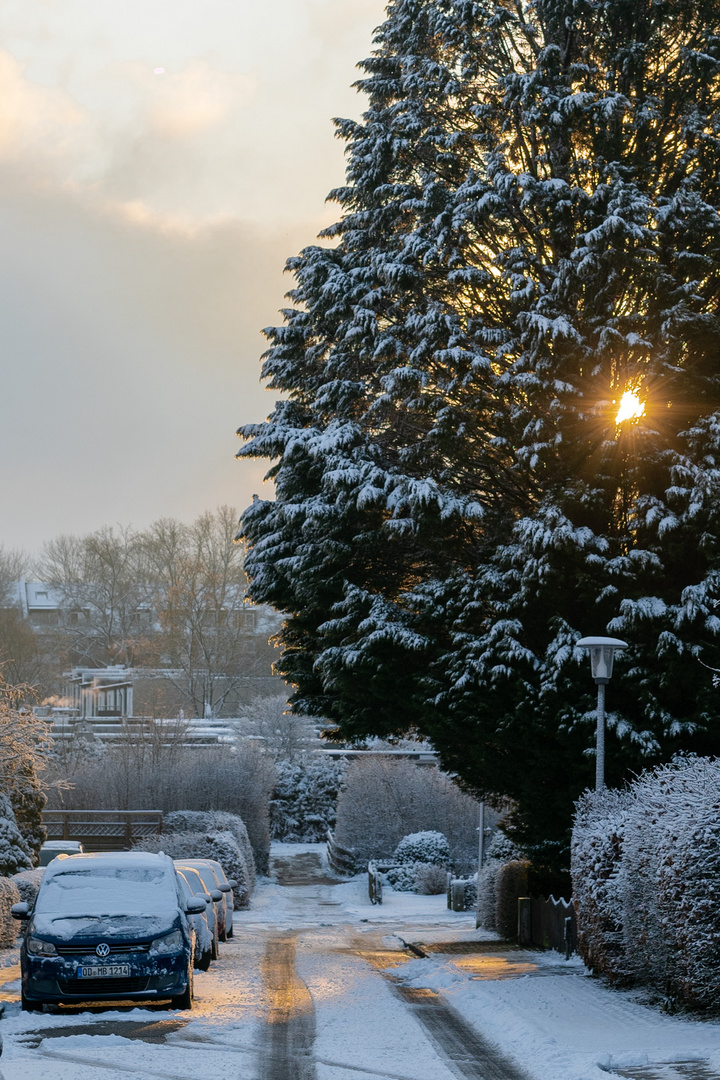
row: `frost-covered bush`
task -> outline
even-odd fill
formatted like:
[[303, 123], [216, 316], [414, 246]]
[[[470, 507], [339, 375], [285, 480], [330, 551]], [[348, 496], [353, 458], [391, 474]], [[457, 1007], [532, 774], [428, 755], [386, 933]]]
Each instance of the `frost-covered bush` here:
[[226, 830], [215, 830], [204, 832], [192, 832], [188, 831], [169, 833], [143, 838], [134, 845], [134, 850], [163, 852], [174, 859], [213, 859], [221, 863], [228, 878], [237, 880], [237, 887], [234, 891], [234, 909], [244, 909], [250, 906], [249, 876], [244, 857], [233, 834]]
[[10, 878], [0, 876], [0, 948], [11, 948], [17, 940], [19, 929], [19, 924], [10, 914], [12, 906], [22, 900], [17, 884]]
[[[270, 842], [268, 801], [275, 782], [275, 764], [254, 743], [246, 740], [238, 745], [234, 754], [224, 746], [203, 748], [201, 753], [188, 752], [180, 740], [169, 746], [137, 743], [129, 740], [108, 748], [99, 759], [78, 761], [70, 773], [59, 770], [57, 775], [72, 782], [72, 791], [64, 795], [64, 809], [145, 809], [152, 806], [166, 813], [179, 810], [216, 811], [239, 815], [245, 823], [259, 873], [267, 873]], [[59, 794], [51, 790], [49, 801], [53, 808], [59, 808]]]
[[387, 872], [385, 876], [388, 883], [395, 891], [402, 892], [414, 892], [416, 888], [417, 875], [420, 868], [426, 864], [412, 863], [409, 862], [390, 868]]
[[444, 866], [437, 863], [422, 863], [416, 864], [415, 873], [415, 892], [424, 895], [437, 895], [446, 891], [447, 885], [447, 871]]
[[397, 863], [433, 863], [447, 868], [450, 856], [449, 845], [447, 839], [443, 834], [436, 831], [425, 831], [408, 834], [404, 837], [396, 847], [393, 857]]
[[630, 800], [627, 791], [588, 792], [578, 802], [571, 849], [571, 871], [578, 926], [578, 950], [586, 966], [596, 974], [604, 974], [615, 982], [627, 975], [622, 925], [623, 915], [622, 877], [620, 873]]
[[169, 832], [192, 832], [227, 831], [232, 834], [245, 860], [249, 891], [253, 893], [256, 883], [256, 871], [253, 851], [245, 824], [240, 816], [221, 811], [205, 811], [184, 810], [171, 812], [165, 815], [163, 820], [164, 828]]
[[276, 764], [277, 778], [269, 805], [271, 835], [273, 839], [296, 842], [319, 842], [324, 840], [328, 829], [335, 826], [339, 787], [347, 765], [346, 761], [323, 757], [319, 755], [307, 755], [295, 762], [281, 761]]
[[479, 804], [456, 785], [449, 776], [433, 766], [422, 766], [408, 760], [391, 757], [370, 757], [351, 761], [344, 778], [338, 800], [335, 838], [338, 844], [354, 853], [359, 863], [371, 859], [391, 859], [400, 839], [411, 833], [430, 830], [441, 832], [448, 840], [451, 858], [457, 873], [473, 873], [477, 867], [477, 829], [479, 818]]
[[496, 904], [495, 919], [497, 931], [504, 940], [516, 940], [518, 928], [518, 899], [522, 896], [528, 896], [529, 876], [531, 865], [528, 860], [517, 859], [504, 864], [498, 869], [495, 885]]
[[496, 859], [492, 859], [485, 862], [478, 874], [477, 885], [477, 921], [479, 926], [487, 930], [493, 931], [497, 930], [496, 915], [496, 892], [497, 876], [503, 863]]
[[23, 870], [32, 868], [32, 861], [30, 851], [18, 827], [10, 800], [6, 795], [0, 793], [0, 875], [9, 876]]
[[12, 879], [15, 883], [19, 891], [21, 900], [27, 903], [32, 907], [35, 901], [44, 873], [44, 868], [34, 868], [36, 869], [22, 871], [12, 876]]
[[669, 1002], [697, 1009], [720, 1011], [720, 864], [720, 760], [686, 756], [642, 774], [625, 792], [580, 799], [573, 837], [573, 871], [583, 952], [599, 971], [650, 987]]

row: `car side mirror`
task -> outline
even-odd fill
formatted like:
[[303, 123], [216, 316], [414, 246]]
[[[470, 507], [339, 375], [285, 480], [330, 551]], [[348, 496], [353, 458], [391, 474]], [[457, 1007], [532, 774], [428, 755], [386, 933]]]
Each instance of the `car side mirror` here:
[[232, 887], [229, 883], [223, 883], [219, 885], [221, 893], [226, 893], [230, 892]]
[[206, 902], [204, 898], [196, 896], [193, 896], [187, 901], [186, 908], [188, 914], [199, 914], [205, 912], [206, 908]]
[[236, 889], [238, 886], [237, 880], [231, 879], [228, 883], [230, 891], [231, 890]]
[[218, 889], [214, 889], [209, 892], [211, 897], [214, 902], [218, 902], [222, 900], [222, 892]]
[[30, 905], [26, 902], [20, 902], [15, 904], [11, 908], [11, 917], [18, 920], [28, 919], [30, 912]]

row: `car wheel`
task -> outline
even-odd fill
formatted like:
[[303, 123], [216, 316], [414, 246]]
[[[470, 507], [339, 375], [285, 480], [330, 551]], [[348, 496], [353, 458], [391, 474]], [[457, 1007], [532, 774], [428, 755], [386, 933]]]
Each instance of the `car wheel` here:
[[223, 927], [223, 929], [219, 939], [220, 941], [225, 942], [227, 941], [227, 933], [225, 929], [225, 927]]
[[173, 997], [171, 1003], [172, 1008], [184, 1010], [191, 1010], [192, 1006], [194, 994], [193, 973], [193, 968], [191, 964], [188, 970], [188, 977], [186, 989], [183, 994]]
[[24, 991], [21, 991], [21, 1010], [25, 1012], [43, 1012], [43, 1003], [31, 1000], [26, 997]]
[[227, 939], [232, 939], [234, 935], [234, 927], [231, 926], [230, 930], [227, 933]]
[[212, 960], [217, 960], [219, 957], [219, 947], [217, 933], [217, 928], [214, 933], [213, 938], [211, 950], [211, 956]]
[[209, 969], [212, 958], [212, 949], [209, 949], [202, 953], [196, 965], [197, 969], [202, 971], [206, 971]]

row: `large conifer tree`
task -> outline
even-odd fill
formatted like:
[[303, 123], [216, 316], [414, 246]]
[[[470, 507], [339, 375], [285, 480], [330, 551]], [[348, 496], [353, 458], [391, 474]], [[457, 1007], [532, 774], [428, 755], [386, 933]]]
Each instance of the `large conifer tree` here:
[[[326, 247], [310, 247], [288, 263], [297, 280], [283, 326], [269, 330], [264, 375], [285, 396], [265, 424], [240, 429], [249, 442], [241, 454], [271, 458], [277, 500], [256, 502], [243, 516], [253, 597], [286, 611], [282, 670], [296, 685], [299, 705], [336, 721], [346, 736], [418, 729], [431, 736], [447, 764], [479, 791], [499, 791], [518, 798], [525, 838], [562, 843], [573, 801], [592, 776], [592, 683], [573, 644], [581, 634], [612, 631], [632, 644], [611, 688], [610, 781], [681, 748], [720, 751], [715, 692], [698, 659], [717, 664], [719, 574], [720, 328], [717, 315], [720, 256], [720, 0], [690, 4], [673, 0], [394, 0], [359, 84], [369, 101], [362, 123], [337, 122], [348, 153], [347, 186], [331, 194], [343, 211]], [[628, 390], [637, 393], [645, 414], [617, 423], [618, 404]]]

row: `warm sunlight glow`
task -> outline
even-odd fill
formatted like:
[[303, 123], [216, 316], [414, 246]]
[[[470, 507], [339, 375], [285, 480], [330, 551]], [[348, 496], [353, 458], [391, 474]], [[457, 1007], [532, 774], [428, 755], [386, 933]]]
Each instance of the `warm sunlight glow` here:
[[617, 426], [627, 419], [637, 419], [645, 414], [645, 405], [640, 399], [636, 391], [628, 390], [623, 394], [616, 418]]

